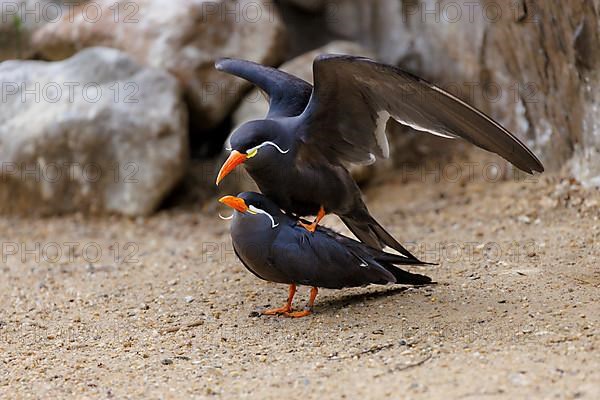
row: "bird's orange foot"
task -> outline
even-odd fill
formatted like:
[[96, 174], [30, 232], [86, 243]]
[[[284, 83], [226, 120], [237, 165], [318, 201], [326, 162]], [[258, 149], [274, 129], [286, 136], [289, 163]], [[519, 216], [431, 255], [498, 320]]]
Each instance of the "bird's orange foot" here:
[[324, 218], [326, 214], [325, 210], [323, 206], [321, 206], [319, 210], [316, 218], [314, 222], [309, 224], [298, 221], [301, 226], [302, 226], [309, 231], [309, 232], [314, 233], [320, 221]]
[[292, 305], [294, 296], [296, 292], [296, 284], [290, 284], [289, 289], [289, 293], [287, 301], [282, 307], [273, 309], [265, 310], [260, 313], [263, 315], [284, 315], [293, 312]]
[[287, 304], [279, 308], [271, 309], [262, 311], [261, 314], [266, 315], [286, 315], [293, 312], [293, 311], [292, 307]]
[[312, 223], [308, 224], [301, 221], [298, 222], [298, 223], [310, 232], [313, 233], [314, 233], [317, 227], [317, 223], [316, 221]]
[[300, 318], [305, 317], [313, 313], [311, 309], [306, 309], [302, 311], [299, 311], [289, 312], [282, 314], [285, 315], [286, 317], [295, 318]]

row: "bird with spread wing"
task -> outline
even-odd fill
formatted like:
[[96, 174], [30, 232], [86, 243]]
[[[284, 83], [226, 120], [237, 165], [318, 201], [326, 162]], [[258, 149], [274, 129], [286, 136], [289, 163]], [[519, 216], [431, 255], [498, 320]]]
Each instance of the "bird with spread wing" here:
[[499, 155], [527, 173], [542, 172], [544, 168], [536, 156], [516, 137], [498, 123], [480, 111], [434, 85], [401, 69], [365, 58], [341, 55], [320, 55], [313, 62], [314, 86], [299, 78], [274, 68], [239, 59], [221, 59], [216, 64], [216, 69], [244, 78], [262, 89], [269, 96], [269, 110], [264, 119], [247, 122], [239, 127], [230, 137], [231, 154], [218, 173], [217, 184], [238, 165], [243, 164], [262, 192], [288, 214], [298, 217], [316, 215], [315, 222], [303, 225], [313, 233], [321, 219], [328, 213], [336, 214], [359, 240], [376, 249], [391, 247], [409, 260], [419, 261], [383, 228], [370, 214], [357, 185], [346, 168], [349, 163], [372, 163], [378, 158], [389, 158], [389, 146], [385, 129], [389, 118], [420, 131], [448, 138], [460, 138]]

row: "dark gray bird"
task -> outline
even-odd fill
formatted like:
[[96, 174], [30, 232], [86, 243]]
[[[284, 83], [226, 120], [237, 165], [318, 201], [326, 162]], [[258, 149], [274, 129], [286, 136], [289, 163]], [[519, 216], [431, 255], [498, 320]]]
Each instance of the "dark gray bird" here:
[[[231, 226], [231, 234], [234, 251], [245, 267], [255, 275], [263, 280], [290, 285], [288, 301], [283, 307], [262, 312], [269, 315], [282, 314], [293, 317], [302, 317], [310, 314], [319, 287], [335, 289], [363, 286], [370, 284], [386, 284], [390, 283], [420, 285], [431, 283], [430, 277], [406, 272], [393, 264], [410, 264], [406, 257], [387, 253], [373, 248], [323, 227], [318, 227], [312, 234], [298, 224], [296, 220], [283, 213], [277, 205], [261, 194], [245, 191], [237, 196], [225, 196], [219, 201], [235, 209]], [[308, 308], [302, 311], [293, 312], [292, 303], [297, 285], [307, 285], [312, 287]]]
[[379, 157], [389, 157], [389, 147], [385, 131], [386, 123], [390, 117], [417, 130], [449, 138], [460, 137], [484, 149], [498, 154], [525, 172], [543, 171], [543, 165], [526, 146], [502, 126], [481, 112], [432, 84], [395, 67], [378, 63], [366, 58], [340, 55], [320, 55], [313, 62], [314, 89], [309, 83], [279, 70], [242, 60], [222, 59], [215, 64], [217, 69], [246, 79], [254, 83], [270, 96], [270, 109], [265, 119], [247, 122], [238, 128], [230, 137], [231, 153], [218, 174], [217, 184], [238, 165], [243, 164], [262, 192], [276, 203], [286, 212], [298, 216], [317, 215], [316, 220], [305, 228], [313, 231], [325, 213], [337, 214], [358, 239], [372, 247], [382, 249], [386, 244], [413, 261], [417, 259], [405, 249], [371, 216], [361, 197], [361, 192], [346, 168], [347, 163], [370, 163]]

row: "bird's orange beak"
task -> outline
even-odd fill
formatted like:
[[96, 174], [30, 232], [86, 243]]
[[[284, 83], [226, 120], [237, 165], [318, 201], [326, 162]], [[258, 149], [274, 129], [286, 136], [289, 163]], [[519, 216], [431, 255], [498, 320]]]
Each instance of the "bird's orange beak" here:
[[247, 211], [249, 209], [244, 200], [240, 198], [233, 196], [225, 196], [221, 198], [218, 201], [234, 209], [243, 213]]
[[236, 150], [233, 150], [228, 158], [222, 166], [218, 174], [216, 181], [216, 185], [219, 185], [220, 181], [239, 165], [246, 161], [247, 155], [241, 153]]

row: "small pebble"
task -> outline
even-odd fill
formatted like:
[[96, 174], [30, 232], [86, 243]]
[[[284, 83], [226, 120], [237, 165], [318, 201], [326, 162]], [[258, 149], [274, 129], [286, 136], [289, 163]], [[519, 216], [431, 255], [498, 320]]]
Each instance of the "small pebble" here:
[[164, 365], [169, 365], [173, 364], [173, 360], [169, 359], [163, 359], [162, 361], [161, 359], [161, 364]]
[[525, 215], [522, 215], [518, 217], [518, 221], [525, 224], [530, 224], [532, 219]]
[[190, 296], [186, 296], [184, 299], [186, 303], [191, 303], [195, 300], [194, 297]]

